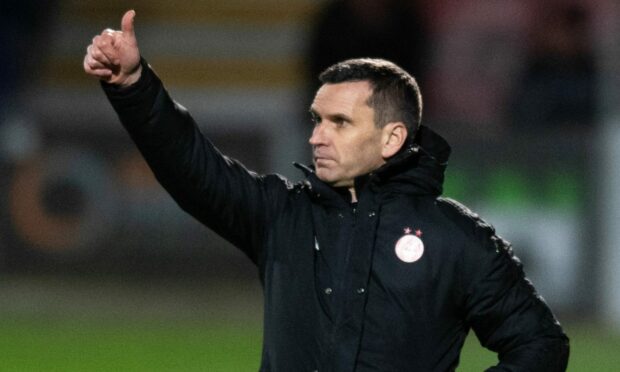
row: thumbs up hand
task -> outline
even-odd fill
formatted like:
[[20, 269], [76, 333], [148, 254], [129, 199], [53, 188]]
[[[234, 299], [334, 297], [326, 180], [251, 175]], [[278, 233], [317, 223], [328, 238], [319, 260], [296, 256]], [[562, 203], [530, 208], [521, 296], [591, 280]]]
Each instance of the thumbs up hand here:
[[134, 83], [139, 79], [141, 72], [140, 55], [134, 29], [134, 18], [136, 14], [134, 10], [129, 10], [123, 15], [121, 23], [121, 31], [106, 29], [101, 34], [94, 37], [91, 44], [87, 48], [87, 52], [84, 59], [83, 64], [84, 69], [87, 74], [109, 83], [123, 86], [127, 86]]

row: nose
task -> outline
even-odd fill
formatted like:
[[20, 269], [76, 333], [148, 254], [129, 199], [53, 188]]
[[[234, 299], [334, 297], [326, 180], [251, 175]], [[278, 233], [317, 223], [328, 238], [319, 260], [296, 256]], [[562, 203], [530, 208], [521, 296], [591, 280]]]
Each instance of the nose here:
[[324, 144], [324, 135], [323, 126], [320, 124], [316, 124], [313, 129], [312, 134], [308, 141], [312, 146], [316, 146], [322, 144]]

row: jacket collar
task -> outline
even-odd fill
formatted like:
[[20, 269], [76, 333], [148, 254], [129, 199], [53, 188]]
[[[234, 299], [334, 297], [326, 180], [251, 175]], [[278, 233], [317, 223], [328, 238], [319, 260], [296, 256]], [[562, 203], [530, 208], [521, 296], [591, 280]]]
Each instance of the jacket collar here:
[[[368, 184], [376, 183], [381, 186], [382, 190], [418, 194], [429, 194], [435, 196], [441, 195], [443, 188], [444, 174], [450, 154], [451, 148], [445, 139], [426, 126], [420, 126], [415, 138], [409, 139], [400, 151], [374, 172], [355, 178], [356, 189], [361, 190]], [[318, 179], [315, 174], [313, 166], [307, 166], [298, 163], [294, 163], [305, 175], [315, 195], [330, 193], [328, 189], [335, 191], [340, 195], [341, 193]]]
[[418, 194], [430, 194], [436, 196], [442, 194], [445, 169], [451, 152], [451, 148], [445, 139], [427, 127], [422, 125], [413, 139], [407, 142], [401, 151], [375, 172], [379, 183], [390, 188], [396, 187], [399, 191]]

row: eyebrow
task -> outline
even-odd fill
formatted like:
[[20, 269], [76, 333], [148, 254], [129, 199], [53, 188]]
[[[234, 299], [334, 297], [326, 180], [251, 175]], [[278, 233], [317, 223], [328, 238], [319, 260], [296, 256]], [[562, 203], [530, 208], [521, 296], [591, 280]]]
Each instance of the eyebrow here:
[[312, 115], [321, 118], [326, 117], [331, 120], [342, 120], [350, 122], [354, 121], [352, 119], [352, 118], [347, 115], [342, 113], [338, 113], [325, 115], [323, 116], [318, 113], [314, 108], [310, 107], [309, 112]]
[[328, 115], [331, 120], [336, 121], [342, 120], [348, 122], [352, 122], [352, 118], [344, 114], [338, 113], [339, 114]]

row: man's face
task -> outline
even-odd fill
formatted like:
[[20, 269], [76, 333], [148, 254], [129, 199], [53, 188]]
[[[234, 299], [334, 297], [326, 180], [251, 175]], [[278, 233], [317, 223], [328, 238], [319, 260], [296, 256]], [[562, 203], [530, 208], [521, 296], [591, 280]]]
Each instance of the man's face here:
[[354, 178], [372, 171], [386, 162], [381, 154], [382, 130], [376, 127], [374, 123], [374, 110], [366, 103], [372, 92], [370, 84], [366, 81], [358, 81], [333, 84], [325, 84], [319, 89], [311, 106], [311, 112], [316, 122], [309, 142], [312, 146], [313, 156], [313, 161], [318, 178], [334, 187], [352, 187]]

